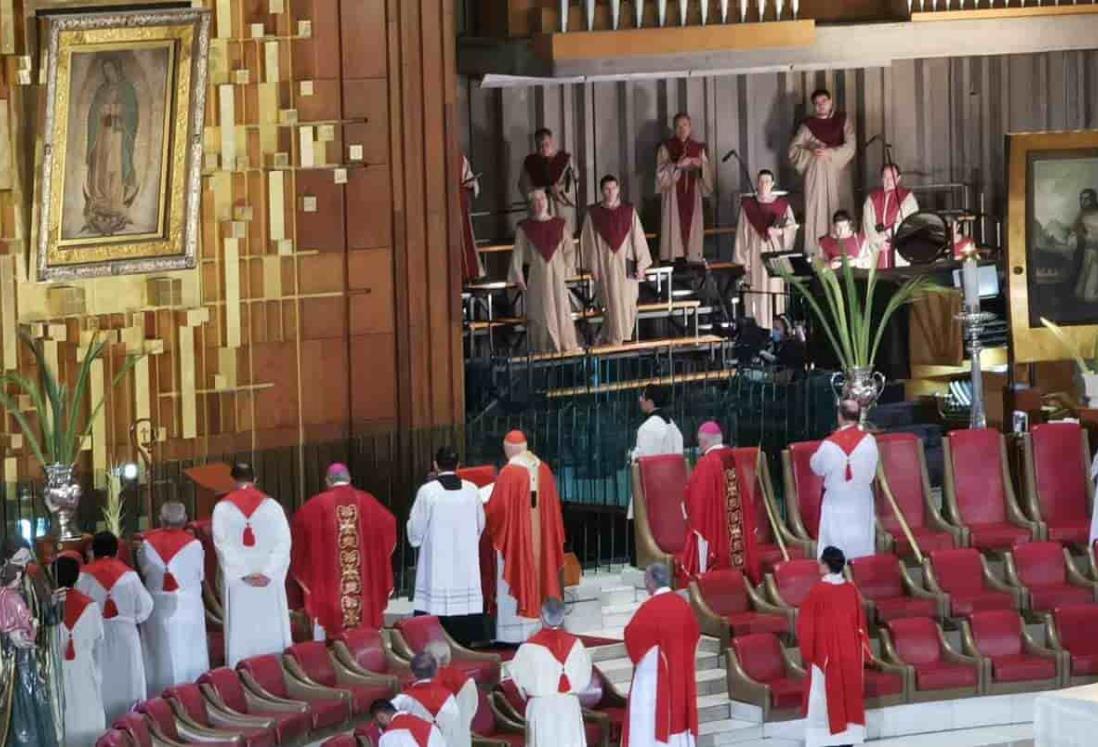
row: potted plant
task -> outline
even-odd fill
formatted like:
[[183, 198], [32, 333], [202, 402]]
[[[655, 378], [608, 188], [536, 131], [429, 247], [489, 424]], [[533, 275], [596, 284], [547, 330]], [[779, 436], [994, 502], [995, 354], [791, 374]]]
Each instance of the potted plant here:
[[[73, 388], [60, 381], [57, 373], [48, 363], [39, 344], [23, 333], [22, 338], [34, 356], [39, 371], [39, 381], [34, 380], [17, 371], [0, 375], [0, 405], [15, 418], [32, 453], [41, 465], [46, 477], [44, 499], [50, 511], [56, 515], [59, 538], [63, 541], [80, 540], [80, 533], [72, 521], [82, 492], [74, 477], [75, 463], [84, 439], [89, 436], [95, 420], [104, 404], [105, 395], [96, 402], [89, 404], [87, 417], [83, 417], [83, 403], [89, 387], [92, 364], [103, 355], [107, 343], [94, 338], [81, 362]], [[34, 425], [21, 410], [15, 396], [7, 392], [9, 385], [13, 385], [29, 398], [37, 421]], [[129, 354], [111, 381], [111, 388], [115, 387], [140, 357]]]
[[875, 358], [888, 322], [897, 310], [914, 299], [920, 292], [941, 290], [926, 276], [916, 276], [904, 282], [892, 295], [879, 315], [874, 313], [874, 298], [878, 281], [877, 266], [877, 253], [875, 249], [871, 255], [871, 267], [867, 273], [864, 290], [859, 291], [851, 264], [845, 254], [841, 260], [841, 281], [837, 272], [826, 262], [819, 259], [813, 260], [812, 268], [823, 290], [824, 301], [822, 305], [811, 292], [805, 278], [793, 276], [788, 267], [779, 265], [779, 274], [806, 302], [819, 322], [843, 370], [831, 379], [842, 397], [857, 400], [865, 413], [876, 400], [884, 387], [884, 376], [873, 368]]
[[1062, 327], [1041, 316], [1041, 324], [1051, 331], [1061, 345], [1064, 351], [1075, 361], [1081, 382], [1085, 404], [1089, 408], [1098, 408], [1098, 338], [1092, 343], [1089, 353], [1085, 351], [1065, 333]]

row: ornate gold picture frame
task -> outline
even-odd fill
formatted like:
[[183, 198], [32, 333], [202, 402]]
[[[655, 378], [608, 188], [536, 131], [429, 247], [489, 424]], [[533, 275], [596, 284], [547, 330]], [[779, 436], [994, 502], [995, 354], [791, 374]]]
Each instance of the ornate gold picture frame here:
[[1041, 325], [1042, 316], [1060, 325], [1068, 336], [1085, 351], [1093, 349], [1098, 330], [1098, 131], [1072, 131], [1007, 134], [1008, 170], [1008, 205], [1007, 284], [1011, 334], [1015, 361], [1026, 362], [1063, 359], [1067, 355], [1051, 331]]
[[202, 9], [64, 14], [42, 18], [46, 55], [46, 97], [41, 164], [38, 170], [37, 259], [38, 279], [44, 281], [194, 268], [196, 261], [199, 224], [200, 177], [210, 13]]

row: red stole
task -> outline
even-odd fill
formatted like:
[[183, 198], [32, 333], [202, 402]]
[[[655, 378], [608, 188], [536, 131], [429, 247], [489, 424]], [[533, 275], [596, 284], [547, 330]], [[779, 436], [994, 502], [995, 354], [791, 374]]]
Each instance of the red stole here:
[[850, 456], [858, 445], [868, 434], [861, 430], [859, 426], [854, 425], [852, 426], [846, 426], [837, 430], [825, 439], [839, 447], [846, 456], [845, 480], [848, 482], [853, 479], [853, 475], [850, 463]]
[[538, 619], [543, 601], [550, 597], [561, 598], [560, 571], [564, 564], [563, 549], [564, 533], [560, 503], [553, 474], [545, 462], [539, 463], [537, 504], [540, 522], [540, 561], [536, 568], [530, 518], [531, 504], [529, 471], [523, 466], [508, 463], [500, 472], [490, 499], [485, 507], [488, 534], [494, 548], [502, 554], [504, 563], [504, 577], [518, 606], [517, 613], [522, 617]]
[[73, 633], [77, 624], [87, 607], [94, 602], [89, 596], [75, 589], [68, 589], [65, 596], [64, 611], [64, 625], [70, 636], [64, 652], [64, 659], [71, 661], [77, 658], [73, 639]]
[[295, 514], [292, 522], [291, 571], [305, 593], [305, 609], [309, 617], [317, 621], [329, 634], [363, 625], [380, 629], [384, 610], [393, 587], [392, 555], [397, 543], [396, 521], [393, 515], [371, 495], [350, 485], [336, 485], [307, 501]]
[[829, 728], [832, 735], [845, 730], [850, 723], [865, 724], [864, 698], [864, 653], [868, 648], [865, 615], [860, 596], [852, 583], [834, 584], [822, 581], [815, 585], [801, 606], [797, 622], [797, 635], [805, 668], [809, 671], [809, 681], [804, 690], [803, 707], [806, 714], [813, 664], [824, 673], [826, 687]]
[[92, 576], [106, 592], [107, 596], [103, 611], [103, 618], [108, 620], [117, 617], [119, 613], [116, 604], [111, 595], [111, 591], [120, 578], [132, 570], [127, 566], [115, 558], [108, 557], [95, 560], [84, 568], [83, 572]]
[[593, 225], [596, 231], [609, 246], [612, 252], [617, 252], [629, 236], [633, 225], [634, 208], [630, 203], [621, 202], [618, 207], [611, 209], [599, 204], [589, 206], [588, 213], [591, 217]]
[[449, 698], [453, 697], [451, 691], [435, 680], [411, 683], [403, 689], [403, 693], [414, 699], [435, 717], [444, 706]]
[[[528, 639], [527, 643], [537, 644], [547, 649], [563, 668], [566, 664], [569, 655], [579, 638], [561, 629], [544, 628]], [[568, 693], [571, 689], [571, 684], [566, 672], [562, 670], [558, 685], [558, 693]]]
[[551, 216], [548, 220], [541, 221], [530, 218], [523, 220], [518, 224], [527, 238], [547, 263], [551, 261], [563, 238], [566, 222], [561, 218]]
[[[681, 172], [675, 185], [681, 237], [684, 246], [689, 243], [693, 215], [695, 208], [695, 197], [699, 172], [695, 170]], [[685, 156], [693, 158], [699, 157], [705, 153], [706, 148], [705, 144], [689, 138], [684, 142], [674, 137], [663, 142], [670, 159], [675, 163]]]
[[[643, 603], [625, 629], [624, 640], [628, 655], [636, 667], [653, 646], [659, 646], [659, 658], [657, 669], [655, 736], [658, 741], [667, 742], [670, 735], [688, 731], [696, 736], [698, 732], [697, 701], [694, 658], [701, 630], [688, 603], [672, 591], [655, 595]], [[622, 746], [630, 747], [628, 709], [632, 704], [630, 698], [624, 723]], [[646, 735], [638, 735], [647, 743]]]
[[547, 158], [537, 153], [533, 153], [526, 156], [523, 163], [523, 167], [529, 177], [530, 181], [535, 188], [546, 189], [558, 183], [565, 171], [570, 160], [570, 154], [564, 151], [558, 151], [552, 156]]
[[399, 713], [391, 719], [386, 731], [407, 730], [419, 747], [427, 747], [431, 734], [432, 724], [425, 720], [412, 714], [404, 713]]
[[769, 203], [760, 201], [754, 197], [746, 197], [741, 200], [741, 209], [755, 231], [763, 240], [767, 240], [769, 236], [769, 229], [785, 219], [790, 204], [784, 197], [777, 197]]
[[877, 224], [883, 225], [886, 229], [893, 226], [899, 215], [902, 204], [910, 194], [910, 190], [898, 186], [894, 191], [887, 192], [883, 189], [873, 190], [870, 195], [871, 202], [873, 206]]
[[246, 519], [246, 523], [242, 535], [242, 544], [246, 547], [251, 547], [255, 545], [255, 536], [249, 520], [252, 515], [268, 496], [267, 496], [252, 485], [247, 485], [228, 493], [221, 499], [233, 503]]
[[471, 280], [479, 277], [479, 264], [471, 218], [471, 212], [473, 197], [473, 188], [465, 184], [463, 180], [464, 172], [464, 157], [458, 153], [458, 180], [460, 187], [461, 202], [462, 240], [462, 260], [463, 280]]
[[165, 568], [162, 587], [163, 592], [173, 592], [179, 589], [178, 583], [174, 576], [168, 568], [169, 563], [176, 554], [192, 542], [197, 542], [196, 538], [188, 532], [181, 529], [160, 529], [146, 533], [143, 540], [154, 548], [164, 564]]
[[819, 238], [819, 246], [825, 257], [830, 260], [840, 258], [844, 255], [853, 260], [860, 256], [864, 243], [864, 236], [860, 233], [856, 233], [851, 236], [841, 239], [828, 235]]
[[806, 118], [803, 123], [817, 140], [828, 147], [835, 148], [845, 145], [845, 138], [844, 129], [847, 115], [843, 112], [835, 112], [831, 117], [823, 118], [814, 116]]

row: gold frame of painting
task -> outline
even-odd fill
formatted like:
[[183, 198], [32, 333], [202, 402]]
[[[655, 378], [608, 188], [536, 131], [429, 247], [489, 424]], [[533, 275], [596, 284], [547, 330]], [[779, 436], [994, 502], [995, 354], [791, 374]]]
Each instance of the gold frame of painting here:
[[[1038, 322], [1035, 326], [1030, 323], [1029, 273], [1037, 271], [1029, 266], [1028, 233], [1032, 204], [1031, 157], [1038, 153], [1059, 152], [1070, 158], [1072, 151], [1081, 155], [1087, 152], [1098, 153], [1098, 130], [1030, 133], [1011, 133], [1006, 136], [1008, 163], [1008, 220], [1006, 265], [1009, 318], [1014, 361], [1020, 363], [1068, 359], [1069, 354], [1054, 334]], [[1085, 350], [1093, 349], [1095, 339], [1098, 334], [1098, 315], [1093, 323], [1060, 325], [1068, 338]]]
[[[196, 266], [200, 208], [200, 188], [210, 15], [206, 9], [167, 9], [44, 16], [46, 97], [40, 165], [38, 169], [36, 230], [38, 280], [45, 281], [189, 269]], [[163, 87], [148, 85], [147, 94], [159, 97], [163, 116], [152, 118], [145, 127], [151, 133], [145, 139], [147, 151], [159, 156], [159, 170], [151, 170], [145, 184], [145, 230], [120, 231], [140, 189], [135, 184], [136, 101], [128, 113], [116, 92], [105, 117], [116, 131], [124, 114], [128, 116], [128, 165], [110, 164], [116, 171], [93, 183], [91, 164], [80, 187], [84, 201], [83, 226], [75, 235], [65, 233], [66, 212], [75, 213], [74, 200], [66, 200], [66, 178], [73, 174], [66, 161], [75, 154], [70, 144], [70, 108], [80, 105], [72, 90], [73, 57], [79, 54], [133, 55], [144, 50], [164, 50]], [[129, 180], [124, 194], [119, 195], [118, 174]], [[116, 84], [122, 63], [113, 63]], [[97, 200], [101, 183], [108, 199]], [[89, 109], [89, 118], [95, 111], [98, 92]], [[85, 147], [94, 140], [89, 127]], [[106, 159], [111, 155], [108, 144], [103, 146]], [[108, 63], [100, 63], [106, 77]]]

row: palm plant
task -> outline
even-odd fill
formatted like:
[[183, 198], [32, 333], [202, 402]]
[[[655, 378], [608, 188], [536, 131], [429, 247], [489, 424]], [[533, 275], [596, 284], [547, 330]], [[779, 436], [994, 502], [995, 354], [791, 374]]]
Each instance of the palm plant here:
[[[15, 418], [34, 455], [43, 467], [54, 464], [73, 465], [84, 439], [89, 436], [95, 420], [104, 405], [105, 396], [90, 405], [86, 418], [82, 418], [82, 404], [89, 387], [92, 364], [103, 355], [106, 343], [95, 337], [91, 342], [78, 370], [75, 385], [71, 388], [59, 380], [57, 374], [48, 363], [39, 344], [23, 333], [22, 338], [34, 356], [39, 372], [38, 382], [16, 371], [0, 375], [0, 405]], [[15, 395], [8, 394], [8, 385], [13, 385], [29, 397], [38, 421], [36, 429], [18, 406]], [[138, 360], [140, 356], [129, 355], [112, 380], [111, 388], [117, 385]]]
[[879, 317], [875, 317], [873, 304], [877, 283], [877, 250], [871, 254], [872, 263], [867, 275], [864, 293], [859, 293], [851, 264], [845, 254], [841, 260], [841, 282], [836, 271], [820, 259], [813, 262], [813, 270], [823, 290], [824, 302], [823, 306], [811, 292], [805, 278], [793, 276], [788, 266], [779, 266], [778, 270], [784, 280], [804, 298], [820, 323], [844, 370], [872, 366], [889, 320], [898, 309], [911, 301], [921, 292], [942, 290], [926, 276], [916, 276], [906, 281], [892, 294]]

